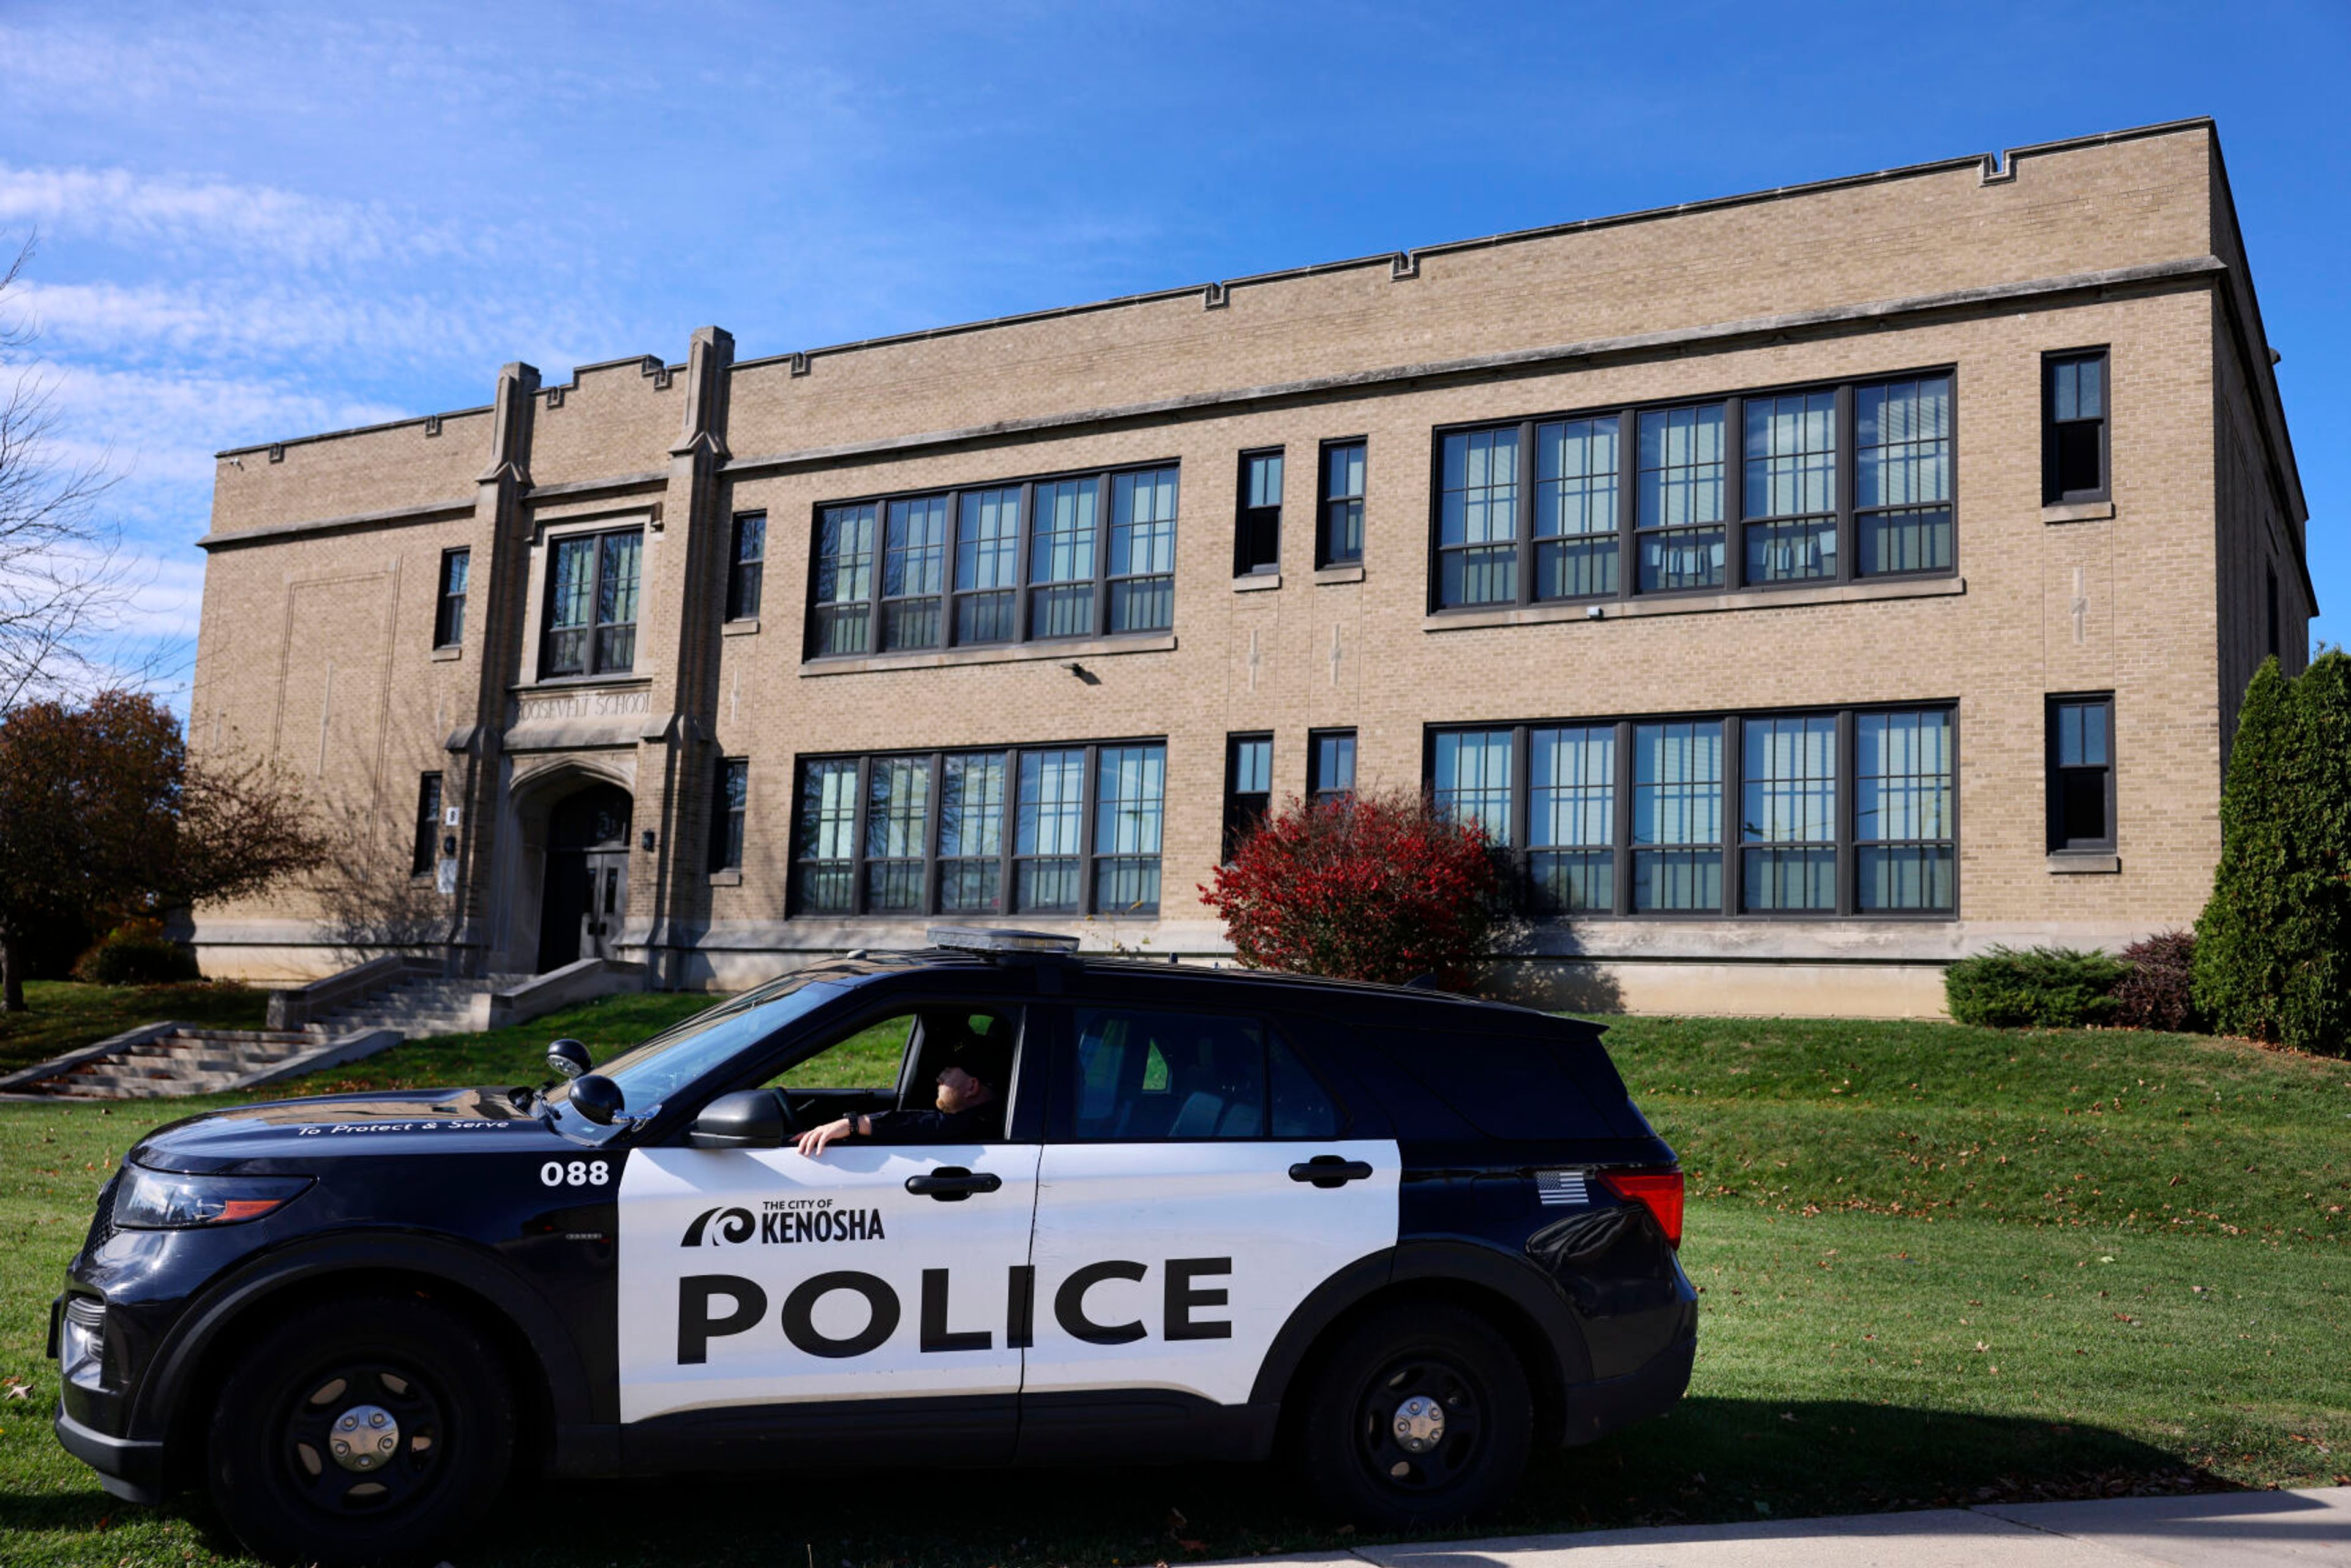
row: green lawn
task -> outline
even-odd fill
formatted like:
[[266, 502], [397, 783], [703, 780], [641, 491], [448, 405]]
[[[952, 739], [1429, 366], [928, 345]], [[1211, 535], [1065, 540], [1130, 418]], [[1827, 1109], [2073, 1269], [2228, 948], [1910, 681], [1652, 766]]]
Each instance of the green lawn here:
[[[1993, 1033], [1939, 1024], [1624, 1019], [1609, 1038], [1634, 1091], [1694, 1173], [1685, 1262], [1703, 1291], [1700, 1354], [1691, 1396], [1669, 1416], [1593, 1447], [1542, 1455], [1499, 1531], [1771, 1516], [2179, 1486], [2351, 1483], [2351, 1065], [2283, 1056], [2233, 1043], [2121, 1032]], [[951, 1504], [927, 1478], [547, 1485], [467, 1544], [460, 1562], [984, 1564], [1134, 1563], [1346, 1543], [1350, 1537], [1301, 1514], [1278, 1471], [1192, 1469], [994, 1476], [956, 1482]], [[0, 1518], [9, 1563], [224, 1563], [235, 1555], [199, 1499], [158, 1514], [108, 1500], [47, 1433], [55, 1371], [39, 1354], [45, 1308], [107, 1168], [137, 1133], [176, 1109], [0, 1105], [0, 1375], [29, 1381], [29, 1402], [0, 1402]], [[631, 997], [509, 1030], [404, 1047], [337, 1076], [352, 1084], [537, 1081], [544, 1040], [567, 1031], [604, 1051], [700, 1004], [694, 998]]]
[[29, 981], [26, 987], [28, 1011], [16, 1014], [0, 1013], [0, 1074], [25, 1067], [146, 1023], [168, 1020], [197, 1022], [229, 1028], [260, 1028], [265, 1019], [266, 997], [265, 992], [225, 982], [147, 987], [110, 987], [51, 981]]

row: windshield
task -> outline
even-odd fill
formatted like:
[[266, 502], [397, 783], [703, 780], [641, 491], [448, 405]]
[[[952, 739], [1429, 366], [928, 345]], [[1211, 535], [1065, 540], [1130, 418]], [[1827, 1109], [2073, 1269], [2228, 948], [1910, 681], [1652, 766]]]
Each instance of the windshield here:
[[[632, 1113], [648, 1113], [683, 1087], [818, 1007], [844, 994], [837, 975], [805, 970], [749, 991], [683, 1021], [594, 1070], [622, 1087], [626, 1109]], [[554, 1094], [568, 1099], [569, 1084]]]

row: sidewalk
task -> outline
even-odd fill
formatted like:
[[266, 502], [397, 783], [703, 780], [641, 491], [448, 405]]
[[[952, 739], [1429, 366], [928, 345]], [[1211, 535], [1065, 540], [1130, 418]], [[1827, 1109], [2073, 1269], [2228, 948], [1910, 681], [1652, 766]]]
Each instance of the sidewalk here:
[[2147, 1568], [2147, 1564], [2231, 1568], [2342, 1564], [2351, 1568], [2351, 1487], [2326, 1489], [2008, 1505], [1746, 1524], [1627, 1529], [1475, 1542], [1367, 1546], [1355, 1552], [1247, 1560], [1249, 1568], [1368, 1563], [1383, 1568]]

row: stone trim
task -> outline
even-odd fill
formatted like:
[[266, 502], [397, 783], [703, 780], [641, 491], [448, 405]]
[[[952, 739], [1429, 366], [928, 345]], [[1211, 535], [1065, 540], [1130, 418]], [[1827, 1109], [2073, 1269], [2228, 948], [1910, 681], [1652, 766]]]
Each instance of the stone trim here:
[[415, 506], [320, 518], [265, 525], [225, 533], [210, 532], [195, 541], [196, 548], [210, 550], [300, 536], [443, 520], [472, 516], [476, 506], [474, 497], [424, 503]]
[[723, 622], [721, 626], [722, 636], [742, 636], [758, 634], [762, 627], [758, 618], [754, 617]]
[[1232, 582], [1232, 591], [1238, 593], [1280, 590], [1282, 580], [1280, 571], [1267, 573], [1254, 573], [1235, 578]]
[[1646, 616], [1719, 612], [1786, 607], [1907, 600], [1962, 595], [1968, 587], [1963, 577], [1917, 580], [1873, 580], [1807, 589], [1758, 589], [1717, 595], [1549, 603], [1486, 610], [1447, 610], [1426, 614], [1422, 630], [1432, 632], [1515, 625], [1627, 619]]
[[1364, 567], [1360, 562], [1321, 568], [1315, 571], [1313, 580], [1318, 585], [1330, 585], [1360, 582], [1365, 580]]
[[1178, 639], [1171, 633], [1158, 636], [1129, 636], [1064, 640], [863, 656], [828, 656], [803, 661], [798, 673], [803, 678], [874, 672], [1048, 660], [1070, 663], [1081, 658], [1175, 651]]
[[2047, 869], [2052, 875], [2079, 874], [2117, 874], [2123, 870], [2118, 855], [2114, 853], [2062, 852], [2050, 853], [2047, 860]]
[[2044, 524], [2058, 524], [2110, 519], [2117, 515], [2112, 500], [2106, 501], [2046, 505], [2042, 508], [2041, 518]]

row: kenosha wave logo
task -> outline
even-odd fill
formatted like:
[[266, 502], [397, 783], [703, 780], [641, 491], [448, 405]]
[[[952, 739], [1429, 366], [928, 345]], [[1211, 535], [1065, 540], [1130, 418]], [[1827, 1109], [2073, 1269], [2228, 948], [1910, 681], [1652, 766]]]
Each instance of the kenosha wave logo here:
[[881, 1240], [886, 1238], [879, 1208], [838, 1210], [831, 1198], [769, 1200], [758, 1216], [743, 1207], [716, 1206], [695, 1217], [680, 1241], [683, 1247], [731, 1246], [757, 1241], [768, 1245]]

